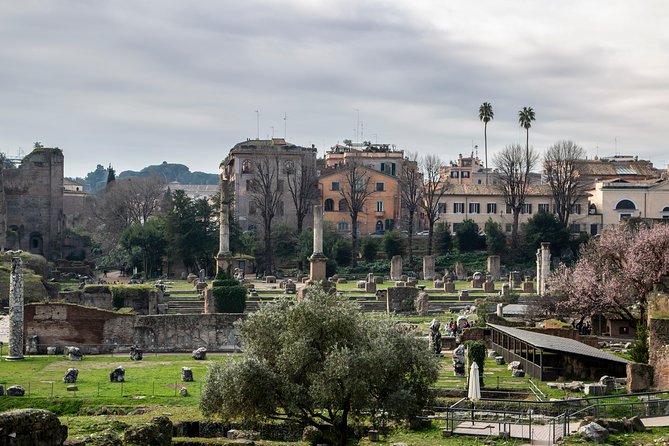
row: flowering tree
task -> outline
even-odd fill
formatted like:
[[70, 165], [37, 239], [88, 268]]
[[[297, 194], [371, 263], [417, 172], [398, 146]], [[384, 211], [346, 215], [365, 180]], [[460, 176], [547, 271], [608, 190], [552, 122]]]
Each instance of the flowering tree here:
[[579, 260], [573, 267], [560, 266], [549, 278], [548, 283], [551, 294], [564, 298], [557, 304], [559, 309], [583, 316], [606, 312], [614, 312], [635, 324], [635, 312], [639, 317], [640, 321], [644, 326], [647, 321], [647, 296], [664, 275], [669, 274], [669, 224], [656, 224], [651, 226], [643, 226], [621, 225], [604, 231], [598, 240], [593, 240], [583, 247]]

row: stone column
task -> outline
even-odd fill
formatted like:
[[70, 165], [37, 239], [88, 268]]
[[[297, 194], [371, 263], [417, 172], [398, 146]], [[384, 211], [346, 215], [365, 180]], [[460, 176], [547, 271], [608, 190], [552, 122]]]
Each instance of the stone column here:
[[313, 209], [314, 219], [313, 242], [313, 252], [310, 258], [310, 281], [318, 281], [326, 279], [326, 263], [327, 259], [323, 252], [323, 210], [321, 205], [315, 205]]
[[541, 248], [539, 248], [536, 253], [536, 278], [538, 294], [543, 294], [542, 291], [543, 290], [542, 283], [543, 274], [542, 271], [542, 267]]
[[216, 257], [217, 273], [221, 271], [230, 274], [232, 263], [232, 255], [230, 251], [229, 239], [230, 235], [229, 218], [230, 195], [229, 186], [229, 180], [221, 173], [220, 190], [220, 198], [219, 231], [219, 251]]
[[390, 276], [391, 280], [400, 280], [402, 273], [402, 265], [403, 263], [401, 255], [396, 255], [391, 258], [391, 263]]
[[538, 289], [538, 293], [541, 295], [545, 294], [547, 290], [546, 282], [550, 274], [551, 255], [550, 250], [550, 242], [541, 242], [541, 288]]
[[23, 276], [23, 267], [21, 257], [13, 257], [12, 262], [10, 278], [9, 303], [9, 351], [6, 360], [19, 360], [24, 359], [23, 352], [24, 311]]

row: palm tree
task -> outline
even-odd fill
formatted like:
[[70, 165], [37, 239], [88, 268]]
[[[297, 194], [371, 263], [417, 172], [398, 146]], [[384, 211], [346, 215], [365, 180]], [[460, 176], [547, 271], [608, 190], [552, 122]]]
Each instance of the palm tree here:
[[531, 126], [531, 122], [535, 120], [535, 113], [531, 107], [523, 107], [523, 109], [519, 111], [519, 122], [520, 126], [526, 129], [526, 153], [529, 149], [529, 130]]
[[479, 108], [479, 117], [482, 122], [484, 122], [484, 133], [485, 155], [486, 183], [486, 186], [488, 183], [488, 173], [487, 150], [487, 123], [493, 119], [494, 115], [492, 107], [489, 102], [484, 102]]

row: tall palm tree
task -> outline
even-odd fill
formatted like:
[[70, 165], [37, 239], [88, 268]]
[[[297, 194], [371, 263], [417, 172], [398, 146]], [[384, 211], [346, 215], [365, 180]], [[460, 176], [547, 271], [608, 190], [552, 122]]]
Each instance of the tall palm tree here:
[[487, 123], [493, 119], [494, 115], [492, 107], [489, 102], [484, 102], [479, 108], [479, 117], [482, 122], [484, 122], [484, 133], [485, 155], [486, 183], [486, 186], [488, 183], [488, 173], [487, 150]]
[[519, 111], [519, 122], [520, 126], [526, 129], [526, 153], [529, 149], [529, 130], [531, 126], [531, 122], [535, 120], [535, 113], [531, 107], [523, 107], [523, 109]]

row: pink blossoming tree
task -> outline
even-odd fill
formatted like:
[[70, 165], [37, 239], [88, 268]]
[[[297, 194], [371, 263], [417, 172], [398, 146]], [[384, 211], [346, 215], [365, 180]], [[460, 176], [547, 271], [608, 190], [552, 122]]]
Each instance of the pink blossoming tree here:
[[572, 267], [560, 266], [551, 276], [548, 281], [551, 294], [562, 298], [558, 304], [558, 309], [572, 315], [587, 316], [609, 312], [615, 313], [635, 324], [636, 315], [644, 326], [647, 322], [647, 296], [662, 277], [669, 274], [669, 225], [663, 224], [633, 226], [629, 224], [622, 224], [616, 227], [605, 230], [598, 239], [593, 240], [583, 247], [579, 259]]

